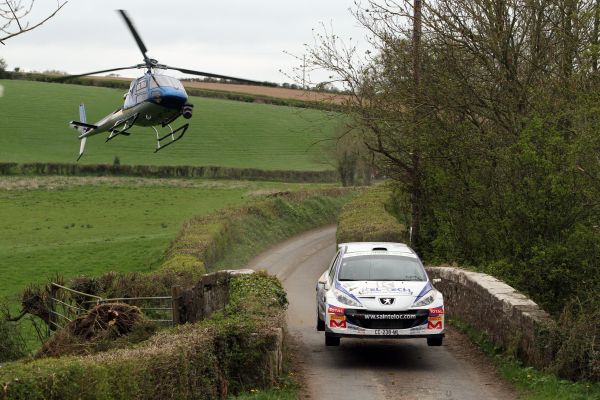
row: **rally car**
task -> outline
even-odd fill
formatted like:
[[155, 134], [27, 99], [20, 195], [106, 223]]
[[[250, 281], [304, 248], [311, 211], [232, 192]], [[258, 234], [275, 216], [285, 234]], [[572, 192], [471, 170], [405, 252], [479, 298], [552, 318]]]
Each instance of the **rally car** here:
[[405, 244], [395, 243], [358, 242], [339, 244], [338, 250], [329, 267], [319, 278], [316, 289], [317, 307], [317, 330], [325, 332], [325, 345], [330, 346], [339, 346], [341, 337], [368, 338], [426, 338], [428, 346], [442, 346], [444, 334], [444, 306], [442, 294], [434, 288], [417, 254]]

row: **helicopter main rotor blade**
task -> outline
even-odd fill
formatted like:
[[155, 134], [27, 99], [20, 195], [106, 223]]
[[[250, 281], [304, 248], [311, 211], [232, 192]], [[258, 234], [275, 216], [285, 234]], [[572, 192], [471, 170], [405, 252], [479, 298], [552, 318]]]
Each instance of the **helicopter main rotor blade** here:
[[145, 61], [148, 63], [149, 59], [147, 55], [147, 49], [142, 40], [125, 10], [117, 10], [121, 15], [133, 36], [139, 48], [143, 55]]
[[122, 67], [109, 69], [97, 71], [90, 72], [82, 74], [73, 75], [61, 76], [55, 78], [52, 80], [60, 81], [64, 81], [69, 79], [81, 77], [89, 75], [93, 75], [103, 73], [116, 71], [130, 69], [134, 69], [139, 67], [138, 65], [134, 65], [136, 66]]
[[178, 67], [164, 66], [168, 69], [176, 70], [186, 74], [196, 75], [201, 76], [213, 78], [217, 78], [235, 81], [250, 84], [264, 86], [274, 86], [274, 84], [267, 82], [263, 82], [240, 78], [206, 72], [197, 71]]

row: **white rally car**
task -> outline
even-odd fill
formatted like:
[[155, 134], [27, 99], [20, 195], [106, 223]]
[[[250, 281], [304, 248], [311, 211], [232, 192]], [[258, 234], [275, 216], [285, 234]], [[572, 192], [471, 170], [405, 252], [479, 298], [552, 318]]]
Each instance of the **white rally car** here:
[[434, 288], [419, 258], [414, 251], [404, 244], [394, 243], [357, 242], [340, 244], [336, 255], [328, 268], [320, 277], [317, 284], [317, 330], [325, 332], [325, 344], [330, 347], [339, 345], [341, 337], [372, 338], [426, 338], [429, 346], [441, 346], [444, 335], [444, 306], [442, 294]]

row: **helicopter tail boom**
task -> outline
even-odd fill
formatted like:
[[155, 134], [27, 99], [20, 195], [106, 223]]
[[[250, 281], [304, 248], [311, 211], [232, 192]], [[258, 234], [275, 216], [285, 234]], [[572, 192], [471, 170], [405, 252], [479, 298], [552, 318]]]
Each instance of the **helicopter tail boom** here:
[[87, 124], [86, 113], [84, 104], [82, 103], [79, 107], [80, 121], [71, 121], [71, 125], [77, 128], [80, 134], [79, 138], [80, 140], [80, 148], [79, 155], [77, 161], [81, 158], [84, 152], [87, 138], [84, 134], [90, 130], [98, 127], [94, 125]]

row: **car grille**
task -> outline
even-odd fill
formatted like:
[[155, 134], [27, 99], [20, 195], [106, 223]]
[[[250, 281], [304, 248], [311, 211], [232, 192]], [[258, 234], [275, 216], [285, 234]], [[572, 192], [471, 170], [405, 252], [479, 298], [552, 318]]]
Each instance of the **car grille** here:
[[366, 329], [406, 329], [418, 326], [427, 322], [429, 310], [397, 311], [379, 311], [349, 310], [347, 309], [345, 313], [348, 322]]

